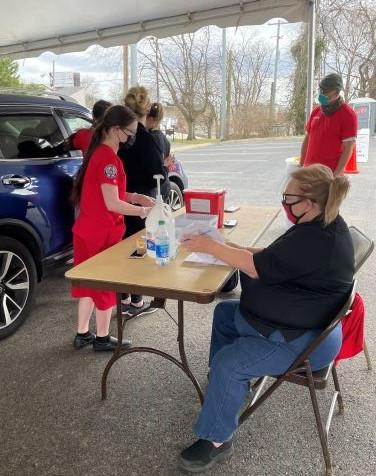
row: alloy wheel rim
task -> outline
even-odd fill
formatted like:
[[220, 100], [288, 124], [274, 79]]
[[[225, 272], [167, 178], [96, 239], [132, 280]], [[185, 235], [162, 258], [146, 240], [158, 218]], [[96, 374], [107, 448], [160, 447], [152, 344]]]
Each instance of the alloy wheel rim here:
[[181, 208], [182, 208], [183, 204], [182, 205], [181, 199], [179, 195], [175, 190], [171, 189], [169, 197], [169, 204], [172, 210], [175, 211]]
[[0, 329], [4, 329], [13, 323], [19, 316], [23, 310], [26, 304], [30, 289], [30, 277], [26, 265], [20, 256], [10, 251], [0, 251]]

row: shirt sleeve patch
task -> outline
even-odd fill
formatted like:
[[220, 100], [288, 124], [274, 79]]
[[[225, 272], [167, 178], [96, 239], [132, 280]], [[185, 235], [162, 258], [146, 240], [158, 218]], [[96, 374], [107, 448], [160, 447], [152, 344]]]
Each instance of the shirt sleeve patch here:
[[113, 179], [117, 177], [117, 167], [114, 165], [113, 165], [109, 164], [111, 165], [106, 165], [104, 169], [104, 173], [105, 177], [110, 178], [108, 179]]

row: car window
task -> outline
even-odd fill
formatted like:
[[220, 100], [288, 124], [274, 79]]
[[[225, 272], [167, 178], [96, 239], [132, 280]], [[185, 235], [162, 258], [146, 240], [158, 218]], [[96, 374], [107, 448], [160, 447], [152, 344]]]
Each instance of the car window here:
[[2, 156], [7, 159], [16, 158], [30, 158], [53, 157], [63, 155], [62, 144], [64, 139], [61, 131], [53, 116], [49, 114], [5, 114], [0, 116], [0, 148]]
[[92, 121], [87, 117], [82, 116], [73, 112], [63, 111], [59, 110], [58, 113], [62, 120], [66, 129], [67, 129], [68, 134], [72, 134], [78, 130], [84, 128], [90, 128], [92, 125]]

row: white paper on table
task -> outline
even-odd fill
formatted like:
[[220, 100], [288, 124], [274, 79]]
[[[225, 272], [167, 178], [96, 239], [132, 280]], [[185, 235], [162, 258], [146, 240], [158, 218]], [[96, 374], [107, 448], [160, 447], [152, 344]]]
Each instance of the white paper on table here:
[[190, 254], [184, 259], [184, 262], [195, 263], [195, 264], [206, 265], [223, 265], [228, 266], [227, 264], [222, 261], [209, 254], [196, 252], [194, 252]]
[[219, 241], [223, 241], [222, 235], [218, 231], [217, 227], [218, 217], [215, 215], [189, 214], [185, 214], [177, 217], [175, 220], [176, 237], [178, 241], [184, 240], [184, 236], [189, 235], [195, 235], [206, 234], [214, 239]]
[[184, 241], [185, 236], [192, 235], [206, 235], [219, 242], [224, 242], [224, 238], [222, 234], [218, 230], [216, 227], [209, 227], [207, 224], [198, 222], [199, 223], [191, 223], [183, 228], [179, 229], [177, 233], [177, 239], [180, 241]]

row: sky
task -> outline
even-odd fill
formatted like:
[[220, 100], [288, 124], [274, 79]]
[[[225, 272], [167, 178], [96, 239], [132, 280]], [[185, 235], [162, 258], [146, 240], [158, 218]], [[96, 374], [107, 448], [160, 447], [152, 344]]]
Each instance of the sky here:
[[[49, 52], [44, 53], [36, 58], [29, 58], [18, 61], [20, 78], [27, 83], [39, 83], [49, 85], [49, 74], [52, 70], [53, 61], [55, 61], [55, 72], [72, 71], [81, 73], [81, 80], [87, 78], [96, 85], [98, 92], [102, 97], [106, 97], [118, 85], [122, 90], [122, 74], [121, 51], [119, 47], [108, 48], [105, 53], [101, 47], [91, 46], [85, 51], [59, 55]], [[301, 24], [285, 24], [281, 25], [280, 55], [279, 70], [281, 79], [277, 94], [277, 98], [283, 99], [283, 95], [286, 90], [286, 76], [291, 73], [292, 65], [291, 57], [289, 53], [292, 44], [300, 32]], [[228, 44], [239, 41], [243, 32], [250, 34], [255, 41], [260, 40], [267, 42], [271, 47], [275, 49], [277, 31], [276, 20], [270, 20], [267, 24], [259, 26], [240, 27], [237, 31], [234, 27], [228, 29]], [[213, 27], [215, 34], [220, 35], [220, 29]], [[143, 48], [141, 41], [138, 48]]]

